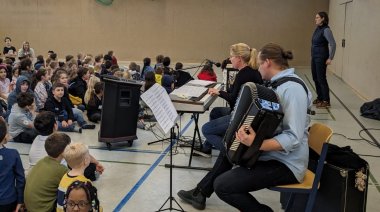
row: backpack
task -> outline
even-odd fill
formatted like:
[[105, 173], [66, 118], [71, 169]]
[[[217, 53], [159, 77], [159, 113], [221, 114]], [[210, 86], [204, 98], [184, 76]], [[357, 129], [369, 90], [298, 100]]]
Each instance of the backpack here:
[[378, 98], [374, 100], [373, 101], [364, 103], [360, 108], [361, 116], [372, 119], [379, 120], [380, 120], [380, 98]]

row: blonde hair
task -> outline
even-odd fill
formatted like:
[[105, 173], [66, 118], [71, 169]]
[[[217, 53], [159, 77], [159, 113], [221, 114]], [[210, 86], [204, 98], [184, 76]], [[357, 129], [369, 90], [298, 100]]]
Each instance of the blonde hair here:
[[67, 145], [63, 153], [63, 156], [67, 163], [71, 168], [79, 168], [89, 155], [89, 150], [87, 146], [85, 144], [81, 143], [74, 143]]
[[230, 50], [230, 55], [233, 56], [237, 56], [242, 58], [244, 62], [248, 64], [251, 68], [257, 69], [258, 68], [257, 61], [257, 57], [258, 53], [256, 49], [252, 48], [251, 48], [246, 44], [242, 43], [238, 43], [238, 44], [231, 45]]
[[122, 78], [123, 77], [125, 79], [131, 79], [131, 75], [129, 71], [124, 71], [123, 74]]
[[97, 82], [100, 82], [100, 79], [97, 77], [93, 75], [89, 79], [87, 87], [88, 85], [88, 87], [85, 93], [84, 100], [85, 104], [89, 104], [88, 103], [91, 97], [91, 94], [94, 93], [94, 87]]

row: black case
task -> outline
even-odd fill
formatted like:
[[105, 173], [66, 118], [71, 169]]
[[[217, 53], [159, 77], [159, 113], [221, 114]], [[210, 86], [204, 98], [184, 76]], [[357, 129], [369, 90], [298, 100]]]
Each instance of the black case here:
[[[316, 201], [314, 205], [313, 212], [365, 212], [367, 200], [368, 186], [369, 168], [368, 164], [363, 172], [367, 177], [364, 191], [359, 191], [355, 186], [356, 173], [358, 170], [346, 168], [342, 168], [326, 163], [324, 167], [321, 179]], [[299, 212], [304, 210], [307, 201], [308, 195], [302, 194], [296, 194], [293, 206], [290, 210], [291, 211]], [[289, 195], [282, 192], [281, 197], [281, 203], [284, 209]]]

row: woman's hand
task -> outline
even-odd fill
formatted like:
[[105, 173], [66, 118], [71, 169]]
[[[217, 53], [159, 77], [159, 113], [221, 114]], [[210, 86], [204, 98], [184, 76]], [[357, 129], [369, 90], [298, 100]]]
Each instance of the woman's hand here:
[[220, 94], [218, 89], [213, 88], [209, 88], [208, 93], [209, 94], [213, 96], [218, 95]]
[[236, 133], [236, 138], [242, 143], [247, 146], [251, 146], [255, 138], [256, 134], [251, 126], [248, 126], [244, 125], [240, 127], [240, 128]]

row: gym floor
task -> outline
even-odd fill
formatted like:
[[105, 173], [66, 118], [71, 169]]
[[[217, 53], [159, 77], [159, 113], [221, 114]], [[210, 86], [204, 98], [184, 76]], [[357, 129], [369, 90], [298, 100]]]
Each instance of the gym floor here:
[[[164, 167], [169, 162], [169, 142], [165, 141], [148, 146], [147, 143], [169, 135], [163, 135], [156, 125], [150, 130], [137, 129], [137, 138], [131, 147], [126, 147], [126, 143], [114, 143], [110, 152], [104, 143], [98, 143], [98, 132], [101, 127], [98, 123], [95, 130], [84, 130], [82, 134], [74, 133], [68, 133], [74, 142], [83, 142], [89, 146], [91, 154], [97, 158], [105, 167], [105, 171], [95, 183], [98, 190], [100, 202], [105, 211], [157, 211], [169, 197], [169, 169]], [[361, 155], [370, 165], [370, 172], [367, 205], [367, 212], [375, 212], [380, 198], [380, 186], [378, 182], [380, 178], [380, 166], [378, 162], [380, 155], [379, 145], [372, 146], [368, 143], [380, 142], [380, 130], [363, 131], [360, 135], [371, 142], [363, 140], [349, 140], [359, 138], [359, 131], [365, 128], [380, 129], [380, 121], [368, 119], [360, 116], [359, 108], [365, 101], [349, 86], [334, 75], [327, 73], [331, 92], [331, 109], [315, 109], [316, 115], [312, 116], [312, 123], [319, 122], [326, 124], [332, 128], [335, 133], [329, 142], [342, 146], [351, 146], [355, 152]], [[189, 169], [182, 169], [174, 168], [173, 173], [173, 195], [185, 211], [196, 211], [192, 206], [182, 202], [176, 194], [180, 189], [191, 190], [206, 173], [206, 171]], [[180, 127], [179, 131], [182, 136], [180, 145], [174, 145], [173, 156], [173, 163], [177, 165], [188, 165], [190, 148], [183, 145], [191, 140], [194, 130], [194, 122], [189, 114], [183, 114], [178, 123]], [[270, 206], [275, 211], [281, 211], [278, 192], [264, 190], [252, 193], [259, 201]], [[217, 195], [212, 195], [210, 199], [207, 199], [205, 211], [238, 211], [217, 198]], [[7, 147], [19, 149], [26, 173], [29, 167], [28, 156], [30, 145], [10, 142]], [[219, 152], [213, 150], [213, 158], [193, 157], [191, 166], [212, 167]], [[296, 68], [297, 74], [302, 78], [315, 95], [315, 90], [311, 75], [310, 68]], [[199, 122], [200, 127], [208, 120], [209, 110], [200, 115]], [[210, 107], [226, 105], [219, 97]], [[216, 69], [220, 82], [222, 78], [221, 70]], [[179, 207], [173, 201], [173, 208]], [[168, 202], [163, 208], [170, 207]], [[150, 125], [150, 121], [145, 124]]]

